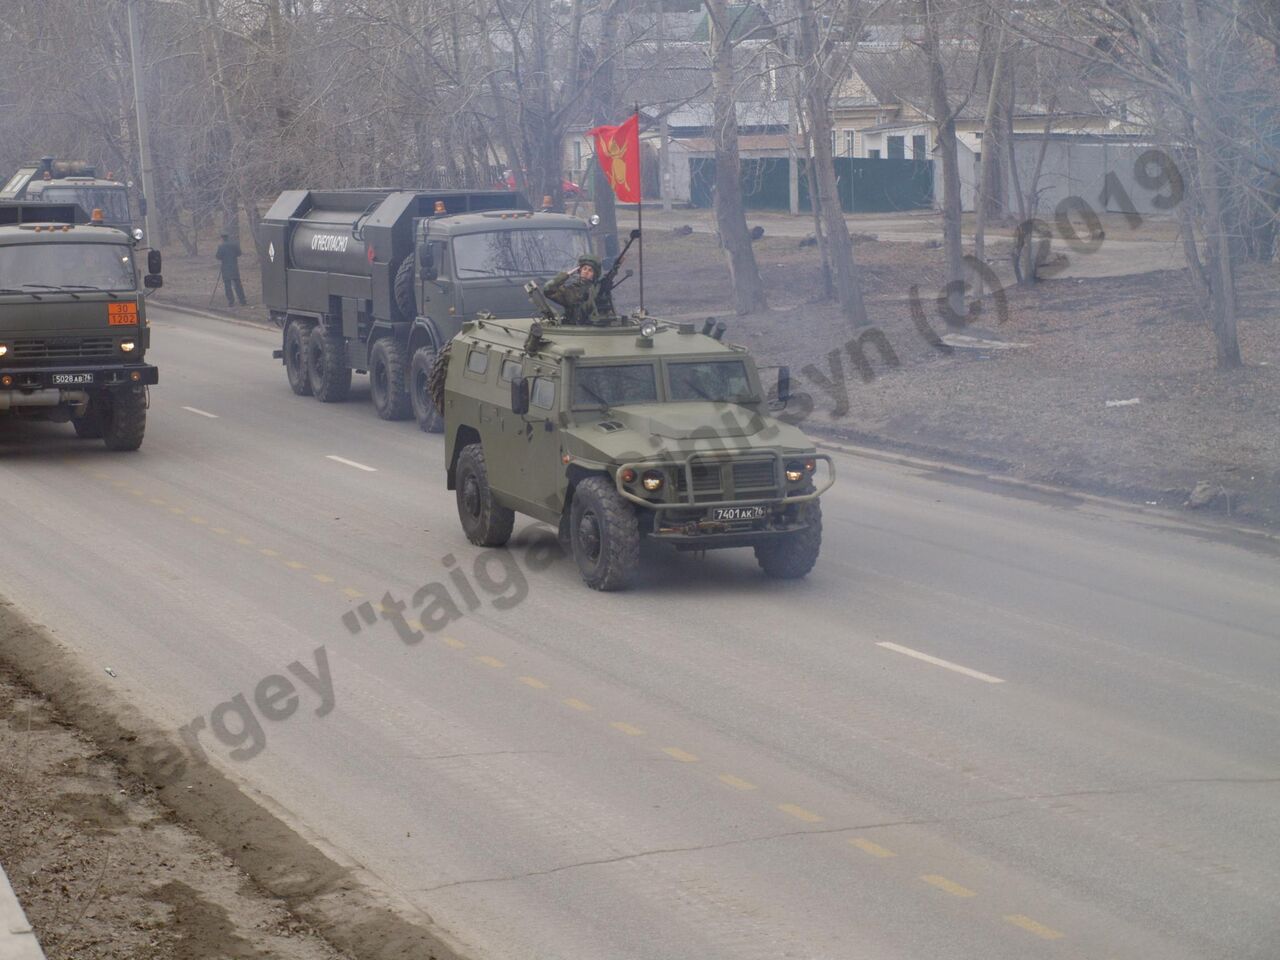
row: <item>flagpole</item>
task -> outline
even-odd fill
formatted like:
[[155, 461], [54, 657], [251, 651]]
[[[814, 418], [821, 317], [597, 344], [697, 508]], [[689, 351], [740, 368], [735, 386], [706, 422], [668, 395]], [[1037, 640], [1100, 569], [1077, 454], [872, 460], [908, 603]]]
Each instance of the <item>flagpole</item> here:
[[637, 209], [638, 223], [637, 228], [640, 232], [639, 243], [639, 291], [640, 311], [644, 313], [644, 274], [643, 251], [644, 247], [643, 228], [643, 179], [642, 162], [643, 152], [640, 146], [638, 103], [633, 105], [636, 119], [637, 169]]

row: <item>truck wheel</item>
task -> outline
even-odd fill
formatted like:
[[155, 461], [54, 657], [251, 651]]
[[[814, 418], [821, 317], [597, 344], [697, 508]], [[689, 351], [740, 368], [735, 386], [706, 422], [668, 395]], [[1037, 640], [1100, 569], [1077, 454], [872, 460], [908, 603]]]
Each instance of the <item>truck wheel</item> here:
[[146, 387], [126, 387], [113, 390], [101, 416], [103, 425], [103, 438], [107, 448], [114, 451], [135, 451], [141, 446], [145, 432], [147, 400]]
[[404, 350], [399, 343], [388, 337], [383, 337], [375, 342], [371, 350], [369, 375], [372, 399], [379, 417], [385, 420], [403, 420], [408, 418], [412, 412], [407, 381], [407, 367]]
[[798, 579], [808, 574], [814, 566], [820, 551], [822, 531], [821, 508], [818, 499], [792, 508], [809, 523], [808, 527], [757, 543], [754, 549], [757, 562], [767, 576], [779, 579]]
[[435, 403], [432, 393], [432, 373], [437, 357], [434, 347], [430, 345], [425, 345], [416, 349], [412, 360], [409, 390], [415, 419], [423, 432], [440, 433], [443, 429], [443, 418]]
[[308, 369], [312, 393], [320, 402], [330, 403], [341, 402], [347, 399], [351, 387], [352, 371], [347, 365], [345, 343], [342, 337], [317, 326], [312, 330], [308, 339]]
[[308, 359], [308, 343], [312, 326], [299, 320], [293, 320], [288, 323], [284, 338], [284, 358], [288, 381], [293, 392], [299, 396], [310, 396], [312, 392]]
[[482, 446], [478, 443], [472, 443], [463, 448], [459, 455], [456, 472], [456, 499], [461, 524], [469, 540], [479, 546], [502, 546], [510, 539], [514, 525], [514, 511], [500, 505], [494, 500], [487, 476], [487, 469]]
[[573, 554], [585, 582], [593, 589], [608, 591], [624, 589], [633, 584], [639, 569], [639, 528], [633, 507], [619, 495], [612, 482], [606, 477], [595, 476], [584, 479], [575, 488], [570, 511], [570, 534]]
[[82, 439], [102, 439], [104, 430], [103, 413], [105, 398], [96, 396], [90, 398], [89, 402], [84, 414], [79, 417], [72, 417], [71, 421], [77, 436]]
[[393, 289], [395, 302], [402, 314], [401, 319], [406, 322], [414, 320], [417, 314], [416, 305], [415, 275], [414, 260], [413, 256], [408, 256], [400, 265], [395, 275]]

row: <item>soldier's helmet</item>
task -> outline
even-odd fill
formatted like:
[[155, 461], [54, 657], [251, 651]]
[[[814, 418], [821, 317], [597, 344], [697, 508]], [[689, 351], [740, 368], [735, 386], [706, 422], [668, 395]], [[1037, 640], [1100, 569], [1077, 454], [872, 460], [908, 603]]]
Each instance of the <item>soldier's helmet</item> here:
[[589, 265], [593, 268], [596, 277], [600, 277], [602, 272], [601, 263], [598, 257], [590, 254], [584, 254], [579, 257], [577, 262], [579, 266]]

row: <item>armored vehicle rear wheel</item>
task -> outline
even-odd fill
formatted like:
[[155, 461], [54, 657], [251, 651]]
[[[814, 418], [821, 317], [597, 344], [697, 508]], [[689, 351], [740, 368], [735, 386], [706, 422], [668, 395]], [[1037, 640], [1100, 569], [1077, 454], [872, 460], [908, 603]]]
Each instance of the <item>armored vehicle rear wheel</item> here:
[[428, 344], [418, 348], [414, 353], [411, 366], [409, 391], [416, 422], [424, 432], [438, 433], [443, 431], [443, 417], [435, 402], [432, 387], [433, 370], [437, 360], [437, 354], [433, 346]]
[[385, 420], [403, 420], [408, 418], [412, 412], [408, 388], [408, 373], [404, 349], [395, 341], [386, 336], [375, 342], [371, 350], [369, 375], [372, 400], [379, 417]]
[[479, 546], [502, 546], [510, 539], [514, 525], [514, 511], [498, 504], [494, 499], [488, 480], [486, 463], [482, 447], [478, 442], [465, 446], [459, 455], [456, 472], [456, 497], [460, 522], [469, 540]]
[[639, 567], [639, 529], [634, 510], [619, 494], [608, 477], [590, 477], [580, 482], [575, 489], [571, 505], [569, 530], [574, 556], [584, 580], [591, 588], [604, 591], [625, 589], [634, 583]]
[[102, 414], [104, 405], [102, 400], [91, 399], [83, 415], [78, 417], [72, 416], [71, 421], [77, 436], [82, 439], [102, 439], [104, 426]]
[[816, 499], [790, 508], [809, 523], [807, 527], [763, 541], [755, 546], [755, 555], [758, 563], [767, 576], [779, 579], [796, 579], [806, 576], [815, 565], [820, 551], [822, 531], [821, 509], [820, 502]]
[[284, 340], [284, 357], [287, 376], [292, 391], [298, 396], [309, 396], [313, 393], [308, 366], [308, 344], [312, 325], [293, 319], [288, 325]]
[[345, 343], [342, 337], [327, 331], [318, 326], [312, 330], [308, 339], [308, 370], [313, 395], [322, 402], [328, 403], [341, 402], [347, 399], [351, 387], [352, 371], [347, 365]]
[[147, 400], [145, 387], [123, 387], [110, 392], [109, 399], [102, 412], [103, 438], [108, 449], [115, 451], [135, 451], [141, 446], [145, 432]]

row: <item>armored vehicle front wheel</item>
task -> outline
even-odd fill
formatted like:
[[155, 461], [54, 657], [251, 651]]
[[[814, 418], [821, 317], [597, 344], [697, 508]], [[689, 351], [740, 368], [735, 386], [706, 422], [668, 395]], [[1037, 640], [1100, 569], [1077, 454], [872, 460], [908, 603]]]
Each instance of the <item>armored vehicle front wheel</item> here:
[[424, 432], [439, 433], [443, 431], [443, 417], [436, 405], [432, 387], [433, 373], [438, 356], [433, 346], [428, 344], [418, 348], [413, 355], [410, 374], [410, 385], [409, 389], [415, 420]]
[[309, 396], [313, 393], [308, 364], [308, 347], [312, 325], [297, 320], [289, 321], [284, 340], [284, 358], [288, 381], [293, 392], [299, 396]]
[[509, 540], [514, 526], [515, 512], [495, 502], [488, 480], [486, 463], [482, 447], [478, 442], [465, 446], [459, 454], [456, 472], [456, 498], [460, 522], [469, 540], [478, 546], [502, 546]]
[[779, 579], [798, 579], [808, 574], [814, 566], [819, 555], [822, 535], [821, 505], [817, 499], [791, 507], [808, 523], [806, 527], [758, 543], [754, 548], [757, 562], [767, 576]]
[[412, 414], [408, 386], [408, 373], [404, 347], [386, 336], [375, 342], [370, 353], [370, 386], [372, 399], [379, 417], [385, 420], [405, 420]]
[[569, 529], [573, 555], [585, 582], [591, 588], [604, 591], [625, 589], [634, 583], [639, 567], [639, 528], [633, 507], [620, 496], [609, 478], [597, 476], [584, 479], [576, 486], [571, 503]]
[[102, 412], [103, 438], [108, 449], [115, 451], [135, 451], [141, 446], [145, 432], [147, 399], [146, 387], [123, 387], [111, 391]]
[[327, 331], [320, 325], [312, 330], [308, 339], [308, 369], [313, 395], [322, 402], [328, 403], [341, 402], [347, 399], [351, 387], [352, 371], [347, 364], [345, 342], [341, 336]]

